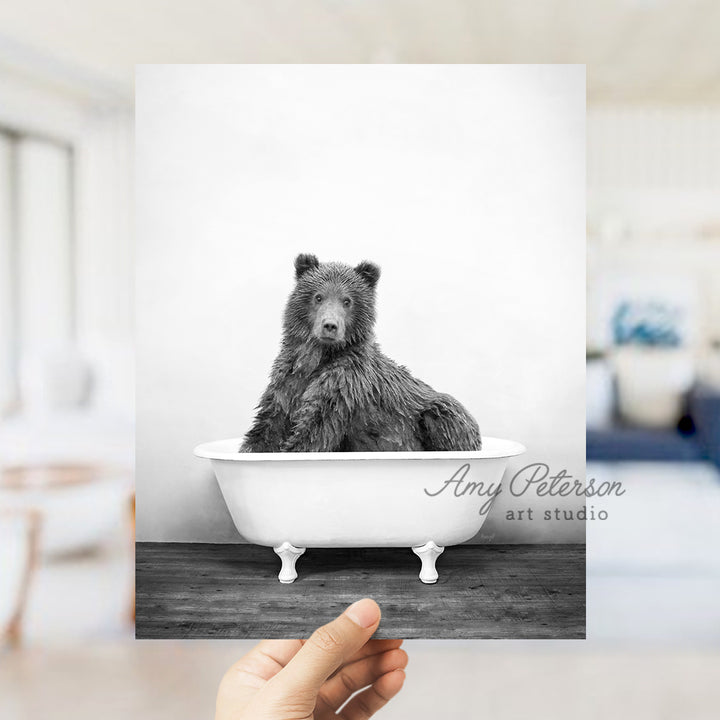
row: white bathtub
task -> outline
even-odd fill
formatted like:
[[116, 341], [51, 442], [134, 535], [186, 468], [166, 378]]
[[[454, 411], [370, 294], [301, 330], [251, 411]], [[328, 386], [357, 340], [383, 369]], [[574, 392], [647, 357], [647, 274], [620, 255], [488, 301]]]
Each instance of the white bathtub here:
[[446, 546], [462, 543], [476, 535], [488, 514], [480, 509], [492, 502], [494, 489], [499, 486], [509, 458], [523, 453], [526, 449], [518, 442], [486, 437], [480, 452], [286, 453], [239, 453], [240, 438], [202, 444], [195, 449], [196, 456], [210, 459], [221, 490], [236, 527], [245, 540], [258, 545], [272, 547], [282, 560], [279, 581], [285, 583], [293, 582], [297, 576], [294, 563], [306, 548], [377, 547], [410, 547], [422, 560], [420, 579], [426, 583], [437, 582], [435, 561]]

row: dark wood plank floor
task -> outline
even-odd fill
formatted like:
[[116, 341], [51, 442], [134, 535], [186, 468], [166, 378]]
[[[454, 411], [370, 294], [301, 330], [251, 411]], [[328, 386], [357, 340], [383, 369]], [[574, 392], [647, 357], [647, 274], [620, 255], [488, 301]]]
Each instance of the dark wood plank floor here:
[[355, 600], [370, 595], [380, 604], [384, 617], [376, 636], [391, 638], [585, 638], [585, 545], [465, 545], [449, 547], [437, 561], [439, 580], [436, 585], [425, 585], [418, 580], [420, 561], [409, 549], [310, 549], [297, 561], [298, 579], [288, 586], [277, 582], [280, 561], [269, 547], [234, 544], [140, 543], [136, 547], [136, 638], [304, 638]]

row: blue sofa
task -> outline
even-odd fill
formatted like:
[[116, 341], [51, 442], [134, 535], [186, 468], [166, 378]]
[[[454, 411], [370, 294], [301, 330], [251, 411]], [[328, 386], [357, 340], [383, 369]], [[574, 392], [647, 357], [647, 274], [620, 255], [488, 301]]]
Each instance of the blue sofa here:
[[658, 430], [624, 426], [619, 423], [608, 429], [587, 431], [586, 457], [588, 461], [695, 461], [710, 460], [720, 467], [720, 390], [701, 384], [693, 388], [687, 397], [687, 416], [677, 428]]

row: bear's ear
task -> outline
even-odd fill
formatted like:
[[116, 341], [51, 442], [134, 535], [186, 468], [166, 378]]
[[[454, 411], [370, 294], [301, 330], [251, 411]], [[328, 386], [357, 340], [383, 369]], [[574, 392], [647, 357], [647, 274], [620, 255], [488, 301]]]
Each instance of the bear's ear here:
[[316, 256], [311, 254], [299, 254], [296, 258], [294, 264], [296, 275], [296, 279], [299, 279], [303, 274], [309, 270], [315, 269], [319, 267], [319, 262]]
[[355, 267], [355, 271], [366, 281], [371, 288], [375, 288], [380, 276], [380, 267], [373, 263], [364, 261]]

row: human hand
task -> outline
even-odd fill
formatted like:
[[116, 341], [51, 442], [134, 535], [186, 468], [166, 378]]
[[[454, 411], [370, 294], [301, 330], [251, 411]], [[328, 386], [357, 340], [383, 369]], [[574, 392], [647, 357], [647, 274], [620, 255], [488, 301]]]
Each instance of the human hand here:
[[[315, 631], [307, 641], [293, 640], [264, 640], [230, 668], [221, 681], [216, 702], [216, 720], [323, 720], [340, 717], [344, 720], [365, 720], [373, 715], [401, 690], [404, 680], [408, 656], [400, 647], [402, 640], [370, 640], [380, 621], [380, 609], [374, 601], [366, 598], [351, 605], [339, 617]], [[363, 688], [358, 694], [339, 711], [340, 707], [355, 693]]]

